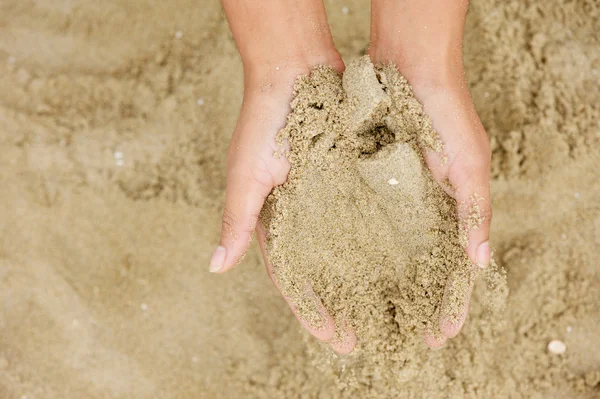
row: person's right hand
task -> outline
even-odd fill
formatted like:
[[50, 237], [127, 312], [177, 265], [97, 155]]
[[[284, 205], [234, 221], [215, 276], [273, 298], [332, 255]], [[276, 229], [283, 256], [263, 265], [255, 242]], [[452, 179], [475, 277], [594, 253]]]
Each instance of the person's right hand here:
[[[266, 232], [258, 222], [258, 217], [266, 198], [273, 188], [285, 182], [290, 168], [289, 162], [285, 156], [274, 156], [282, 151], [276, 142], [276, 135], [285, 125], [292, 98], [294, 82], [299, 75], [306, 74], [316, 65], [329, 65], [341, 72], [345, 68], [338, 54], [329, 57], [320, 57], [316, 59], [289, 64], [271, 65], [258, 72], [246, 72], [243, 104], [236, 128], [231, 139], [227, 163], [227, 185], [220, 243], [211, 259], [210, 271], [216, 273], [224, 273], [236, 266], [248, 248], [254, 231], [256, 230], [268, 274], [277, 288], [278, 286], [265, 251]], [[317, 329], [297, 315], [296, 309], [300, 304], [294, 303], [288, 298], [284, 297], [303, 327], [319, 340], [329, 342], [335, 351], [342, 354], [351, 352], [356, 342], [355, 334], [348, 332], [342, 336], [351, 337], [344, 342], [332, 341], [335, 334], [335, 324], [318, 297], [310, 291], [303, 300], [316, 302], [310, 307], [320, 309], [322, 321]]]
[[[463, 29], [469, 0], [432, 0], [417, 2], [392, 2], [384, 0], [372, 0], [371, 46], [368, 52], [375, 63], [393, 63], [410, 84], [415, 96], [421, 103], [443, 145], [442, 153], [426, 150], [423, 155], [433, 177], [448, 194], [456, 200], [459, 225], [466, 233], [465, 251], [474, 265], [470, 272], [456, 271], [449, 276], [442, 302], [439, 331], [431, 331], [425, 334], [425, 342], [432, 348], [442, 347], [447, 339], [455, 337], [460, 331], [467, 317], [470, 298], [478, 268], [486, 268], [490, 262], [490, 249], [489, 238], [492, 213], [490, 190], [490, 175], [491, 153], [489, 139], [479, 118], [469, 93], [462, 60], [462, 47]], [[432, 8], [439, 12], [432, 13]]]

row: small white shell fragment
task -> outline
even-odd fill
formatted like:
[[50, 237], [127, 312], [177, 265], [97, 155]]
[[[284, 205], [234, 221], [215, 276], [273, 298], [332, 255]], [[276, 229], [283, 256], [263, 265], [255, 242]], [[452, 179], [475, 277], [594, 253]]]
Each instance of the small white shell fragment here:
[[197, 101], [197, 105], [201, 106], [204, 105], [204, 99], [202, 98], [198, 98]]
[[571, 326], [567, 326], [566, 330], [569, 334], [572, 330], [572, 327]]
[[117, 151], [113, 154], [115, 159], [123, 159], [123, 153], [121, 151]]
[[484, 97], [487, 98], [489, 97], [489, 92], [484, 92]]
[[141, 310], [144, 311], [148, 310], [148, 305], [146, 303], [142, 303], [140, 306]]
[[550, 353], [558, 355], [564, 354], [566, 351], [566, 347], [565, 343], [559, 340], [553, 340], [548, 343], [548, 347], [547, 348]]
[[120, 159], [117, 159], [115, 162], [117, 166], [123, 166], [124, 164], [124, 160]]
[[349, 13], [349, 8], [345, 6], [343, 7], [342, 8], [342, 12], [345, 16], [346, 15]]
[[575, 192], [574, 195], [575, 198], [579, 199], [581, 195], [579, 192]]
[[179, 32], [178, 30], [175, 34], [175, 38], [177, 39], [181, 39], [183, 35], [183, 32], [179, 30]]
[[395, 178], [391, 178], [386, 182], [390, 185], [395, 185], [399, 184], [399, 180], [398, 182]]

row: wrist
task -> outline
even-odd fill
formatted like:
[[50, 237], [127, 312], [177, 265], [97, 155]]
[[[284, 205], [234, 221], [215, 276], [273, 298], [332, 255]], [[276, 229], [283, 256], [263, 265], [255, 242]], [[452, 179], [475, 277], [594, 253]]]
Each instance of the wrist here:
[[331, 66], [337, 70], [343, 71], [343, 63], [340, 55], [333, 43], [332, 37], [328, 34], [327, 36], [320, 35], [317, 37], [308, 36], [303, 38], [295, 37], [287, 39], [283, 38], [276, 40], [270, 40], [264, 43], [254, 43], [251, 48], [240, 49], [240, 52], [245, 73], [252, 74], [274, 71], [294, 69], [301, 69], [307, 72], [318, 65], [326, 65]]
[[462, 48], [461, 43], [441, 43], [424, 45], [384, 39], [371, 44], [368, 53], [374, 64], [394, 64], [402, 75], [407, 79], [413, 88], [426, 86], [432, 89], [436, 87], [448, 87], [463, 83], [465, 79], [462, 57]]
[[243, 58], [244, 74], [244, 78], [246, 89], [258, 88], [262, 91], [280, 91], [291, 92], [294, 83], [297, 77], [304, 74], [308, 74], [314, 68], [319, 65], [331, 67], [339, 72], [343, 72], [344, 68], [344, 64], [341, 57], [335, 48], [330, 48], [315, 52], [292, 52], [288, 49], [285, 55], [277, 57], [273, 56]]
[[449, 71], [455, 71], [463, 69], [463, 62], [462, 41], [458, 39], [445, 41], [441, 40], [437, 41], [413, 41], [409, 38], [386, 37], [371, 42], [368, 52], [373, 62], [382, 64], [389, 63], [394, 63], [399, 69], [407, 71], [412, 70], [418, 70], [442, 73]]
[[269, 74], [284, 75], [281, 71], [297, 71], [308, 72], [315, 66], [321, 64], [331, 65], [337, 69], [343, 69], [339, 55], [334, 45], [322, 0], [279, 0], [275, 1], [257, 0], [222, 0], [236, 44], [242, 59], [246, 78]]
[[457, 0], [399, 1], [373, 0], [371, 14], [371, 45], [369, 53], [375, 63], [394, 63], [405, 76], [409, 74], [424, 73], [432, 76], [462, 70], [462, 43], [464, 23], [468, 6], [468, 0]]

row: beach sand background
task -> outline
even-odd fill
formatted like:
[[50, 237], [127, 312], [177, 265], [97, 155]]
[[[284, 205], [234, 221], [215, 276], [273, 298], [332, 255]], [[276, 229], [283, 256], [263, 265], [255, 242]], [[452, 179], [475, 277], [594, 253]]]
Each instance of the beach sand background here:
[[[4, 0], [0, 6], [0, 398], [106, 398], [339, 397], [360, 386], [341, 391], [339, 369], [323, 362], [313, 341], [306, 336], [267, 277], [255, 244], [237, 270], [218, 277], [207, 272], [211, 252], [217, 244], [224, 193], [226, 149], [242, 99], [242, 67], [218, 1], [26, 1]], [[507, 269], [510, 292], [505, 328], [493, 345], [468, 340], [478, 328], [476, 313], [467, 322], [464, 333], [448, 345], [467, 367], [444, 364], [430, 377], [431, 387], [447, 382], [446, 396], [499, 397], [597, 397], [600, 391], [600, 269], [597, 249], [600, 243], [600, 86], [600, 6], [594, 1], [524, 1], [474, 0], [466, 26], [465, 65], [474, 101], [492, 142], [493, 244], [498, 262]], [[347, 61], [363, 55], [368, 45], [368, 1], [325, 1], [337, 46]], [[559, 356], [547, 352], [547, 344], [555, 338], [565, 342], [567, 351]], [[369, 390], [372, 395], [386, 395], [386, 391]]]

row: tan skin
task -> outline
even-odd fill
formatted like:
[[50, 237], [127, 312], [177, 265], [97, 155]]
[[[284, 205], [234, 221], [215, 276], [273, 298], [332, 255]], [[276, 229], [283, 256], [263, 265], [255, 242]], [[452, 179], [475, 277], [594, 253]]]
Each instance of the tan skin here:
[[[345, 66], [333, 43], [322, 0], [221, 0], [243, 62], [245, 83], [243, 104], [228, 152], [226, 198], [220, 243], [211, 260], [210, 271], [222, 274], [235, 266], [248, 248], [252, 235], [256, 230], [269, 277], [273, 270], [264, 252], [265, 234], [257, 219], [265, 199], [272, 188], [285, 182], [291, 164], [283, 157], [277, 158], [272, 155], [278, 148], [275, 141], [276, 134], [284, 126], [292, 97], [293, 83], [298, 75], [308, 73], [317, 65], [329, 65], [341, 72]], [[476, 201], [483, 217], [483, 224], [468, 233], [467, 253], [475, 265], [486, 267], [490, 261], [489, 233], [491, 210], [489, 187], [491, 154], [488, 139], [470, 98], [462, 64], [462, 46], [463, 28], [468, 4], [467, 0], [372, 0], [370, 57], [375, 64], [392, 62], [409, 81], [443, 142], [446, 161], [437, 153], [423, 154], [434, 177], [459, 204], [459, 218], [464, 221], [471, 205]], [[350, 353], [356, 344], [356, 337], [350, 328], [337, 326], [315, 294], [305, 299], [315, 301], [322, 313], [325, 328], [313, 329], [295, 313], [295, 304], [286, 299], [302, 325], [319, 340], [329, 342], [335, 351], [342, 354]], [[450, 318], [441, 317], [439, 334], [425, 334], [425, 341], [432, 349], [442, 346], [448, 338], [456, 336], [462, 327], [468, 311], [469, 294], [459, 299], [464, 305], [462, 311]], [[345, 342], [332, 342], [336, 328], [345, 328]], [[451, 299], [447, 294], [442, 306]], [[450, 275], [449, 284], [454, 282]]]

